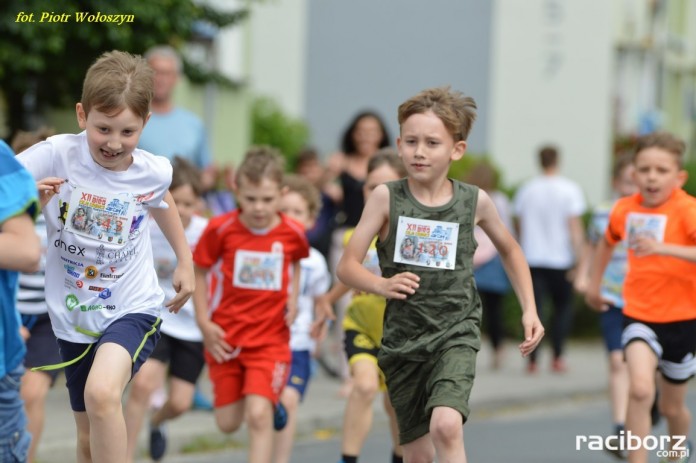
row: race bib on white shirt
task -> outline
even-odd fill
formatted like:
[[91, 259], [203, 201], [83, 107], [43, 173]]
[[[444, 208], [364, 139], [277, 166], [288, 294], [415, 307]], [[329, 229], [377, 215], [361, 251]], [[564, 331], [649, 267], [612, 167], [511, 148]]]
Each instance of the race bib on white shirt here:
[[447, 270], [454, 270], [458, 238], [459, 224], [399, 216], [396, 233], [396, 247], [394, 251], [394, 262]]
[[274, 253], [242, 250], [238, 250], [235, 255], [235, 259], [233, 281], [233, 286], [241, 288], [260, 290], [280, 291], [282, 286], [282, 275], [284, 254], [280, 253]]
[[90, 190], [76, 185], [70, 197], [69, 209], [69, 216], [65, 223], [65, 230], [97, 241], [119, 245], [127, 243], [134, 214], [135, 202], [129, 193], [113, 194]]

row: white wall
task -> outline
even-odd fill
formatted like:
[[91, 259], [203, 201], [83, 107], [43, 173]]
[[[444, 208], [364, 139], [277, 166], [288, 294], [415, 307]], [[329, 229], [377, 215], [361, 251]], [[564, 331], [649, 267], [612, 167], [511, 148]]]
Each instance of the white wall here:
[[305, 113], [306, 54], [308, 50], [307, 39], [307, 7], [306, 0], [268, 0], [261, 2], [251, 2], [250, 33], [250, 83], [253, 93], [271, 97], [291, 116], [302, 117]]
[[613, 30], [614, 25], [612, 3], [605, 0], [496, 0], [493, 13], [491, 110], [487, 140], [492, 156], [501, 167], [507, 184], [515, 184], [538, 172], [537, 151], [542, 144], [551, 143], [561, 148], [561, 173], [581, 184], [590, 203], [595, 204], [609, 194], [608, 180], [611, 161], [611, 125]]

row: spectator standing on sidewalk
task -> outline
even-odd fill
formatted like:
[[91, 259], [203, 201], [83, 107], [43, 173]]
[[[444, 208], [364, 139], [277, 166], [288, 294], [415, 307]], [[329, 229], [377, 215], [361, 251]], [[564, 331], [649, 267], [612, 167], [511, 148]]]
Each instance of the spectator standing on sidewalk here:
[[[524, 183], [517, 192], [513, 200], [513, 207], [517, 222], [517, 234], [531, 271], [536, 305], [540, 318], [544, 322], [545, 302], [550, 299], [552, 311], [551, 322], [544, 326], [550, 326], [553, 355], [551, 370], [557, 373], [566, 371], [564, 348], [572, 321], [573, 280], [572, 271], [582, 254], [585, 244], [582, 216], [586, 209], [586, 203], [581, 189], [576, 183], [560, 174], [560, 157], [557, 147], [545, 146], [538, 153], [542, 173]], [[527, 371], [534, 374], [537, 370], [537, 349], [528, 358]]]

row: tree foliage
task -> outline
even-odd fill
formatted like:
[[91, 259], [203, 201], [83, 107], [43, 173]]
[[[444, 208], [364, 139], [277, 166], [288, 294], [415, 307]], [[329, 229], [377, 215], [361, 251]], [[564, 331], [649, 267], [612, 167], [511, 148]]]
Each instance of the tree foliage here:
[[[212, 30], [234, 24], [245, 18], [248, 10], [222, 12], [190, 0], [31, 0], [3, 0], [0, 4], [0, 89], [6, 98], [10, 130], [33, 129], [28, 126], [27, 99], [36, 99], [40, 107], [50, 106], [59, 107], [71, 106], [79, 101], [84, 74], [91, 63], [103, 52], [115, 49], [141, 54], [153, 45], [169, 44], [177, 48], [188, 42], [201, 40], [201, 24]], [[189, 62], [185, 62], [185, 72], [194, 82], [211, 81], [225, 85], [236, 84], [218, 73]], [[101, 13], [106, 15], [123, 14], [134, 15], [133, 23], [77, 22], [75, 12]], [[42, 12], [70, 15], [67, 22], [40, 22]], [[16, 22], [19, 12], [34, 14], [33, 22]]]
[[289, 170], [294, 170], [296, 158], [301, 149], [306, 147], [310, 137], [309, 129], [305, 122], [300, 119], [294, 118], [286, 114], [275, 101], [267, 97], [258, 97], [252, 103], [252, 143], [256, 145], [270, 145], [280, 150], [286, 158]]

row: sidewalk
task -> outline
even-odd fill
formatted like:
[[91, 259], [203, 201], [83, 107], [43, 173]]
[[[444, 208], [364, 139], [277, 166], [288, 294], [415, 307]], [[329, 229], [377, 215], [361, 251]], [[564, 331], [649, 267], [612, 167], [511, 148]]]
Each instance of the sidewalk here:
[[[567, 348], [568, 372], [563, 374], [550, 373], [550, 347], [545, 342], [539, 356], [539, 371], [533, 375], [526, 374], [524, 368], [525, 364], [514, 345], [507, 345], [503, 368], [491, 371], [491, 350], [486, 344], [479, 353], [476, 380], [471, 396], [470, 404], [472, 411], [471, 420], [512, 409], [532, 407], [601, 394], [606, 392], [607, 372], [606, 355], [602, 344], [598, 341], [589, 343], [571, 342]], [[336, 396], [340, 384], [320, 371], [310, 384], [305, 402], [300, 406], [297, 431], [299, 439], [314, 438], [325, 438], [340, 432], [345, 400]], [[63, 380], [50, 391], [46, 406], [46, 421], [38, 455], [39, 463], [60, 463], [75, 460], [75, 427]], [[168, 454], [174, 454], [196, 439], [214, 442], [222, 441], [222, 435], [216, 428], [211, 412], [191, 411], [168, 425], [169, 443]], [[386, 426], [386, 419], [379, 400], [375, 402], [375, 426]], [[233, 441], [244, 443], [246, 438], [245, 428], [232, 436]], [[206, 378], [200, 384], [210, 397], [210, 385]], [[141, 446], [145, 449], [146, 429], [141, 434]]]

